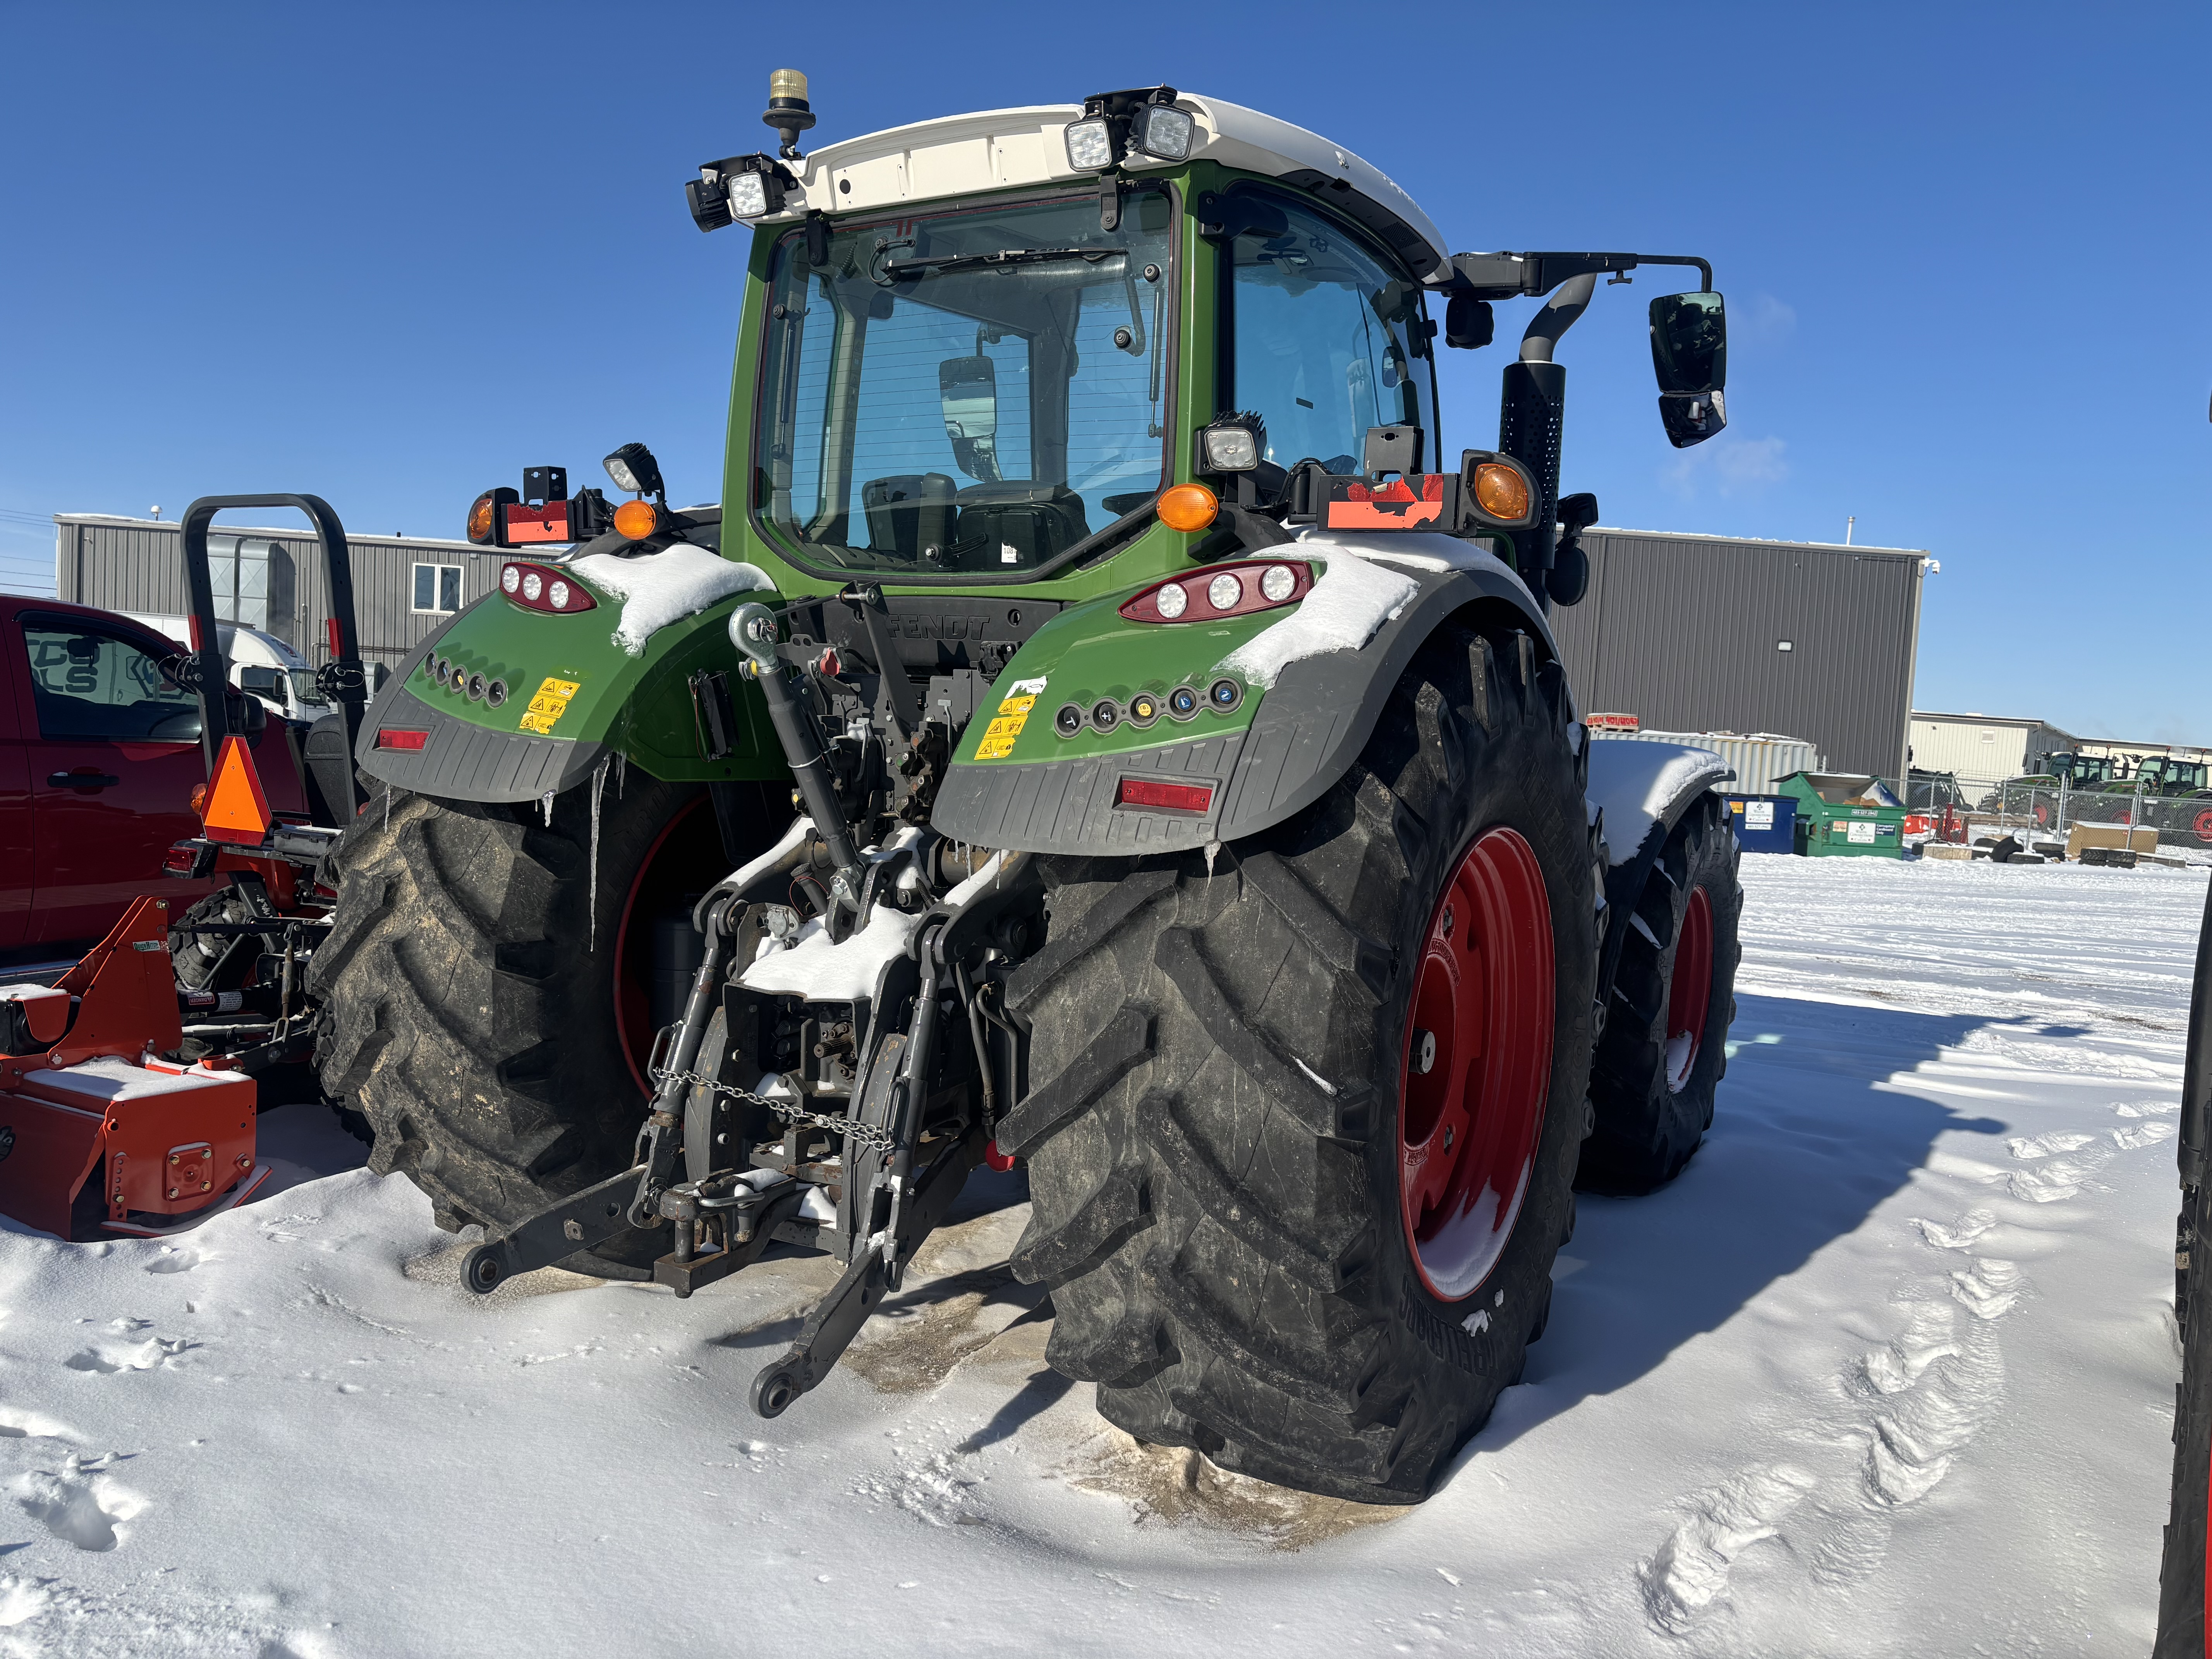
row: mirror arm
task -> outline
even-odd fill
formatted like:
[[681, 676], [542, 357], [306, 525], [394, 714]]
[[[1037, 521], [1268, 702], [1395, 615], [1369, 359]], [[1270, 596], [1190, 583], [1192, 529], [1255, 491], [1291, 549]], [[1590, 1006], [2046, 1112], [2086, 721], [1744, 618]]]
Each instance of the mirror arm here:
[[1531, 320], [1523, 337], [1519, 355], [1522, 362], [1551, 363], [1558, 340], [1582, 316], [1594, 293], [1597, 274], [1589, 272], [1573, 277], [1563, 283]]
[[1712, 290], [1713, 280], [1710, 262], [1694, 256], [1667, 256], [1610, 252], [1501, 252], [1488, 254], [1460, 253], [1450, 256], [1449, 279], [1435, 285], [1448, 292], [1492, 301], [1544, 295], [1573, 278], [1588, 274], [1625, 273], [1644, 264], [1692, 265], [1699, 270], [1705, 290]]

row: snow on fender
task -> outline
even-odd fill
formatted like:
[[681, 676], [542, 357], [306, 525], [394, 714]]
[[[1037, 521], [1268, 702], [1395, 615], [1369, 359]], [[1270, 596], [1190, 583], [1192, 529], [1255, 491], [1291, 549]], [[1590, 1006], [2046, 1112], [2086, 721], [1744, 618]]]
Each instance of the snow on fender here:
[[623, 604], [612, 642], [633, 657], [641, 655], [653, 634], [684, 617], [699, 613], [729, 595], [743, 592], [775, 590], [772, 578], [755, 565], [726, 559], [697, 546], [679, 543], [653, 553], [623, 558], [611, 554], [592, 554], [572, 561], [568, 568]]
[[1593, 737], [1589, 738], [1586, 793], [1590, 803], [1603, 813], [1610, 862], [1615, 868], [1633, 861], [1656, 836], [1662, 841], [1684, 804], [1698, 793], [1735, 775], [1715, 751], [1680, 744]]

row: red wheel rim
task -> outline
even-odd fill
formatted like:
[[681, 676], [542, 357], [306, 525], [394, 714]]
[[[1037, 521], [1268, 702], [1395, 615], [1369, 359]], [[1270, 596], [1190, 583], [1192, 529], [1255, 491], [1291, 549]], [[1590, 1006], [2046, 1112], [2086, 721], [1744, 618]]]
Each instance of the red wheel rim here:
[[1491, 1273], [1510, 1237], [1528, 1184], [1549, 1090], [1554, 1017], [1554, 957], [1548, 902], [1534, 854], [1522, 836], [1502, 826], [1483, 833], [1468, 848], [1432, 912], [1407, 1021], [1399, 1122], [1401, 1218], [1416, 1267], [1430, 1291], [1448, 1302], [1471, 1295]]
[[2199, 840], [2212, 844], [2212, 809], [2198, 811], [2194, 821], [2194, 832]]
[[1713, 948], [1711, 907], [1705, 888], [1693, 886], [1679, 933], [1670, 986], [1666, 1055], [1668, 1091], [1678, 1093], [1686, 1084], [1694, 1067], [1711, 1006]]
[[632, 925], [642, 894], [673, 834], [707, 803], [704, 793], [678, 809], [659, 831], [629, 884], [615, 932], [614, 944], [617, 979], [614, 1012], [617, 1040], [637, 1088], [648, 1100], [653, 1092], [645, 1072], [653, 1036], [646, 985], [634, 970], [637, 952], [632, 937]]

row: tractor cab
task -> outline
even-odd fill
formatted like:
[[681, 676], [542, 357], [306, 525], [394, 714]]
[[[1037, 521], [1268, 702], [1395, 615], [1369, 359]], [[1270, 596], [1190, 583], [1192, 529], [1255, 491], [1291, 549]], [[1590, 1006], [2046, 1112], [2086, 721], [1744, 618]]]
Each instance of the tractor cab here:
[[2143, 793], [2171, 796], [2202, 792], [2207, 788], [2207, 764], [2169, 756], [2148, 757], [2138, 764], [2135, 776], [2142, 781]]
[[2047, 777], [2071, 790], [2101, 789], [2118, 781], [2116, 763], [2111, 757], [2085, 755], [2070, 752], [2058, 752], [2043, 756], [2036, 776]]

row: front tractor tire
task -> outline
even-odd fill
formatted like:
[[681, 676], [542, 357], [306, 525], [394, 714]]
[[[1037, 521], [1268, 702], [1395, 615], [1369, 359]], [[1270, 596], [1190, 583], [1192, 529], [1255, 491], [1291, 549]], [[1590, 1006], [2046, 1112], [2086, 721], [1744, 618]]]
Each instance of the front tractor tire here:
[[1627, 915], [1614, 916], [1613, 927], [1625, 929], [1608, 1014], [1593, 1065], [1591, 1096], [1595, 1127], [1584, 1146], [1577, 1184], [1587, 1190], [1613, 1195], [1644, 1194], [1671, 1181], [1686, 1164], [1711, 1123], [1717, 1091], [1726, 1068], [1726, 1037], [1735, 1016], [1734, 984], [1740, 957], [1739, 926], [1742, 904], [1737, 842], [1718, 799], [1707, 794], [1693, 805], [1671, 833]]
[[[309, 988], [324, 1005], [317, 1054], [325, 1091], [362, 1113], [374, 1132], [371, 1168], [404, 1175], [430, 1198], [437, 1224], [453, 1231], [476, 1221], [495, 1231], [629, 1165], [647, 1098], [643, 1072], [650, 1046], [654, 923], [678, 915], [726, 868], [714, 812], [697, 786], [664, 784], [632, 770], [622, 785], [604, 781], [594, 878], [589, 784], [556, 798], [549, 823], [539, 804], [483, 805], [399, 793], [374, 799], [342, 836], [332, 857], [341, 878], [332, 934], [314, 956]], [[645, 1279], [659, 1235], [626, 1234], [562, 1264], [606, 1278]]]
[[1029, 1092], [998, 1127], [999, 1145], [1029, 1158], [1034, 1211], [1014, 1267], [1053, 1291], [1052, 1364], [1097, 1385], [1101, 1413], [1142, 1441], [1195, 1448], [1224, 1468], [1325, 1495], [1387, 1504], [1418, 1503], [1520, 1370], [1548, 1312], [1552, 1259], [1568, 1229], [1593, 1035], [1598, 843], [1583, 807], [1583, 763], [1561, 673], [1522, 633], [1445, 629], [1425, 644], [1401, 679], [1361, 758], [1327, 797], [1287, 823], [1206, 859], [1046, 860], [1048, 941], [1014, 975], [1008, 1006], [1029, 1024]]

